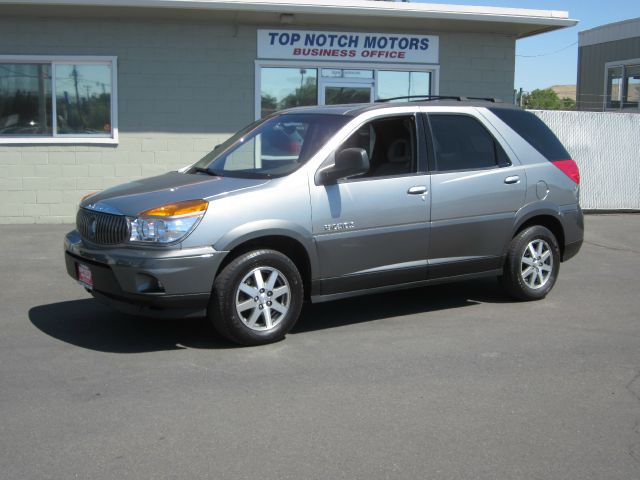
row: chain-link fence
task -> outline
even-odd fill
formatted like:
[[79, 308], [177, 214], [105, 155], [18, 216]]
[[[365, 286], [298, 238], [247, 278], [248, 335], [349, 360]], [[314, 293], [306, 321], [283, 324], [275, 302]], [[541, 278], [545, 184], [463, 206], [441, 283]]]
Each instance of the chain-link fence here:
[[554, 132], [567, 149], [579, 166], [581, 174], [581, 204], [584, 209], [605, 210], [631, 209], [640, 210], [640, 115], [628, 113], [605, 113], [566, 111], [547, 111], [537, 110], [532, 112], [542, 119]]

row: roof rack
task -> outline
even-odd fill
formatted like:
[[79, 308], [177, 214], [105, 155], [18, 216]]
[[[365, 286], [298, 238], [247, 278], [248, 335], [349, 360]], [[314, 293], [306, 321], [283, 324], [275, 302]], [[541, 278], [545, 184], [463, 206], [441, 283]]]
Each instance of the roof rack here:
[[475, 100], [485, 101], [495, 103], [502, 103], [503, 100], [492, 97], [476, 97], [454, 96], [430, 95], [411, 95], [407, 96], [403, 96], [380, 99], [375, 100], [376, 103], [381, 103], [388, 102], [396, 100], [407, 100], [415, 102], [418, 101], [447, 100], [453, 100], [462, 102], [466, 101]]

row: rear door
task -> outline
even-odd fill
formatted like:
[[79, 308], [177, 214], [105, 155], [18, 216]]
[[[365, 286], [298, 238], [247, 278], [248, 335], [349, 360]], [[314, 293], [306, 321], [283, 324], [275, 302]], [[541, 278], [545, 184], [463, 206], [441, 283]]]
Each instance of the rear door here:
[[481, 272], [499, 268], [504, 250], [511, 235], [516, 213], [523, 204], [526, 187], [526, 173], [508, 146], [493, 127], [478, 116], [475, 108], [460, 109], [459, 113], [443, 112], [428, 112], [427, 119], [430, 135], [428, 140], [433, 152], [431, 187], [432, 198], [429, 261], [429, 278], [439, 278]]

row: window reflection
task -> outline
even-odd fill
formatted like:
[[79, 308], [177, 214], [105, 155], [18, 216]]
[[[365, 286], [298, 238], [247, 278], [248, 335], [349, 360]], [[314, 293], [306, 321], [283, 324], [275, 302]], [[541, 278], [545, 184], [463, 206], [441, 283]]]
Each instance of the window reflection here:
[[421, 95], [429, 95], [431, 90], [430, 85], [430, 72], [391, 71], [378, 71], [377, 95], [379, 99], [386, 99], [398, 97]]
[[624, 108], [638, 108], [640, 100], [640, 65], [634, 65], [625, 67], [626, 91]]
[[61, 134], [85, 134], [110, 136], [112, 132], [111, 108], [112, 86], [111, 66], [103, 64], [69, 64], [44, 62], [42, 63], [0, 63], [0, 136], [55, 136]]
[[56, 93], [57, 127], [59, 134], [111, 134], [111, 68], [106, 65], [81, 65], [56, 65]]
[[22, 64], [0, 63], [0, 135], [6, 136], [45, 135], [51, 135], [52, 131], [51, 78], [51, 66], [44, 64]]
[[317, 69], [303, 68], [287, 68], [265, 67], [261, 69], [261, 116], [263, 117], [281, 109], [299, 106], [313, 105], [317, 105]]
[[618, 108], [620, 105], [621, 92], [622, 78], [622, 67], [610, 68], [608, 72], [607, 93], [607, 106], [611, 108]]
[[325, 89], [325, 105], [351, 104], [366, 103], [371, 102], [371, 87], [359, 87], [341, 86], [337, 85], [335, 86], [327, 86]]

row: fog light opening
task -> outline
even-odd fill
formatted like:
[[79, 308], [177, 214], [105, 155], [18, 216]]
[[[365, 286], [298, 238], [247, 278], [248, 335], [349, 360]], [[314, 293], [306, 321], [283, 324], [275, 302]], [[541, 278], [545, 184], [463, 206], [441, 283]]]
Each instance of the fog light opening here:
[[139, 293], [164, 293], [165, 289], [161, 282], [158, 279], [151, 275], [143, 273], [137, 273], [135, 276], [136, 288]]

